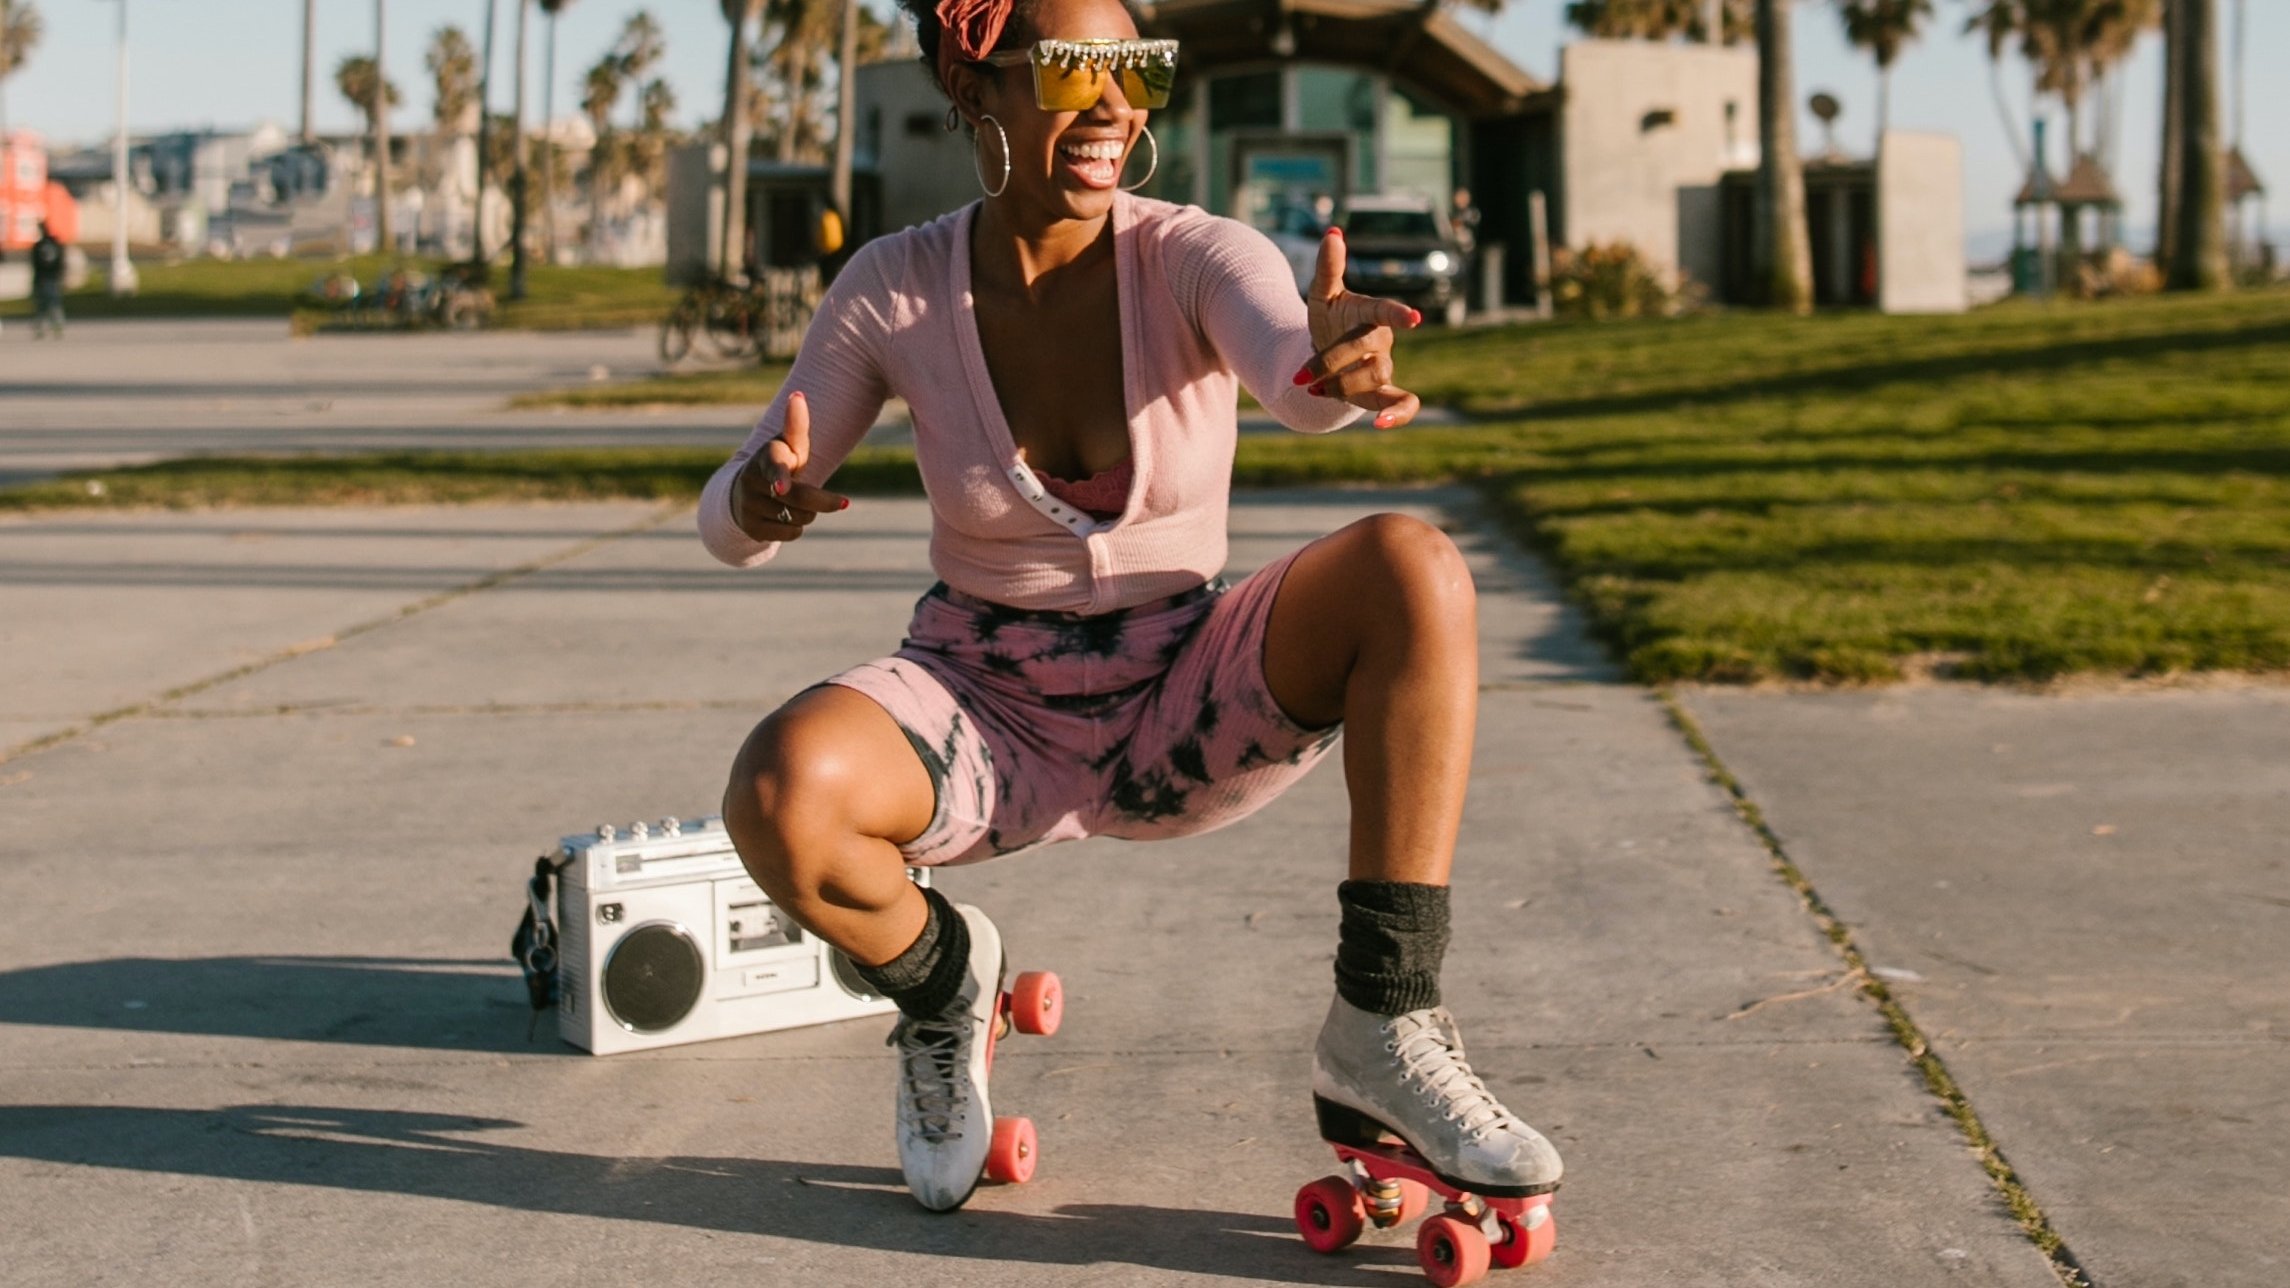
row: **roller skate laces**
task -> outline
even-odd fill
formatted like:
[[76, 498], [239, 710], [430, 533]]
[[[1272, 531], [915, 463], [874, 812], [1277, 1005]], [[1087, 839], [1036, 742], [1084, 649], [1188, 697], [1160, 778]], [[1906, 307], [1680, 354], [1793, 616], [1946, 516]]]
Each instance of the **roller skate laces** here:
[[1498, 1101], [1467, 1063], [1459, 1033], [1443, 1007], [1390, 1018], [1384, 1026], [1386, 1052], [1395, 1056], [1401, 1068], [1401, 1088], [1412, 1089], [1428, 1108], [1475, 1140], [1499, 1130], [1531, 1130]]
[[972, 1027], [966, 1010], [925, 1022], [902, 1016], [885, 1044], [898, 1048], [901, 1065], [901, 1093], [897, 1109], [901, 1133], [932, 1145], [943, 1144], [954, 1136], [967, 1100], [964, 1073], [968, 1062], [967, 1049]]

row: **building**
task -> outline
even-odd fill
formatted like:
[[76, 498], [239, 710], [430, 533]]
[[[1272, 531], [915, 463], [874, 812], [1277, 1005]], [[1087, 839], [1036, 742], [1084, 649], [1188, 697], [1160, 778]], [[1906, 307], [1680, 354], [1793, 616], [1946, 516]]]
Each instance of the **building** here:
[[[1746, 279], [1747, 223], [1729, 195], [1758, 164], [1757, 66], [1750, 48], [1582, 39], [1561, 50], [1558, 82], [1546, 85], [1474, 35], [1441, 6], [1393, 0], [1166, 0], [1143, 11], [1145, 33], [1182, 41], [1177, 97], [1151, 119], [1159, 157], [1145, 194], [1201, 206], [1275, 233], [1305, 213], [1360, 193], [1414, 193], [1445, 207], [1456, 189], [1467, 188], [1480, 214], [1477, 242], [1495, 280], [1488, 304], [1532, 302], [1537, 196], [1551, 247], [1628, 242], [1660, 270], [1714, 287]], [[1841, 216], [1828, 266], [1838, 286], [1823, 298], [1929, 308], [1963, 292], [1961, 209], [1913, 199], [1918, 187], [1961, 193], [1954, 152], [1904, 144], [1887, 152], [1888, 182], [1868, 163], [1849, 187], [1867, 194], [1810, 211], [1824, 226]], [[881, 228], [907, 227], [969, 202], [980, 192], [969, 135], [944, 131], [946, 104], [928, 70], [910, 58], [859, 69], [856, 152], [862, 167], [881, 175]], [[1942, 229], [1900, 227], [1915, 253], [1884, 247], [1886, 195]]]
[[10, 254], [28, 249], [38, 239], [41, 223], [47, 223], [58, 239], [69, 243], [78, 237], [78, 206], [69, 193], [49, 173], [47, 151], [41, 136], [31, 131], [21, 130], [0, 135], [0, 254]]

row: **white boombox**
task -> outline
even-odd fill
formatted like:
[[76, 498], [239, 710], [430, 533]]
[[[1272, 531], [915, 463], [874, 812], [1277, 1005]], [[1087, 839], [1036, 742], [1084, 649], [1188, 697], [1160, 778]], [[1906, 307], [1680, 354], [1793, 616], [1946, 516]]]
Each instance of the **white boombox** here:
[[[686, 823], [670, 818], [566, 838], [542, 864], [557, 871], [554, 989], [560, 1036], [581, 1049], [604, 1055], [890, 1013], [893, 1003], [872, 993], [846, 957], [783, 914], [748, 876], [718, 817]], [[545, 878], [536, 878], [534, 911], [546, 911]]]

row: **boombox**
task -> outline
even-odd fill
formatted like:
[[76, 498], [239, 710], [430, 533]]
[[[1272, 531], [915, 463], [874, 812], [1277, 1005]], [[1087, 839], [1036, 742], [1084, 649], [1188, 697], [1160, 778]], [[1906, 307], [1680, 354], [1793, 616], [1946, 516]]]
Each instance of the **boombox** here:
[[[513, 950], [524, 964], [537, 1010], [553, 999], [561, 1037], [584, 1050], [603, 1055], [891, 1013], [893, 1003], [870, 992], [848, 959], [783, 914], [747, 875], [718, 817], [684, 824], [672, 818], [569, 837], [541, 861], [529, 892], [532, 906]], [[553, 925], [546, 886], [556, 874]]]

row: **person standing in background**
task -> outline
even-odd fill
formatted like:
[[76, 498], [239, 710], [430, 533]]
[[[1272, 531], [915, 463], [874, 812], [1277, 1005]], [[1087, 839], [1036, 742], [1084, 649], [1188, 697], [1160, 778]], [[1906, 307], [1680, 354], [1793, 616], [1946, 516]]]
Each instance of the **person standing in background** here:
[[40, 225], [40, 236], [31, 249], [33, 314], [32, 335], [37, 340], [47, 331], [59, 339], [63, 337], [65, 321], [63, 298], [65, 267], [65, 252], [62, 243], [55, 238], [48, 224], [44, 220]]

